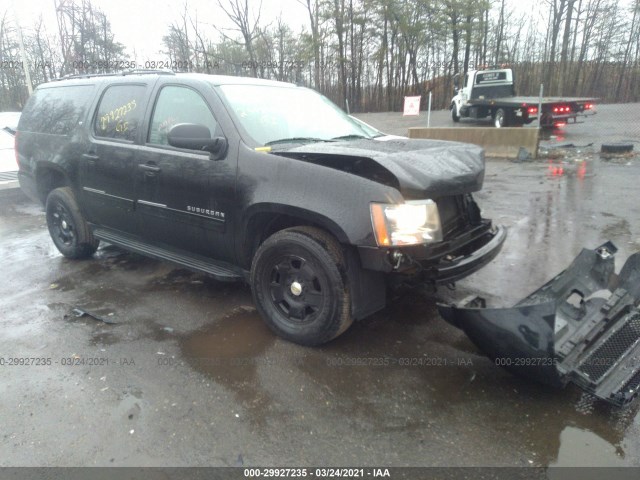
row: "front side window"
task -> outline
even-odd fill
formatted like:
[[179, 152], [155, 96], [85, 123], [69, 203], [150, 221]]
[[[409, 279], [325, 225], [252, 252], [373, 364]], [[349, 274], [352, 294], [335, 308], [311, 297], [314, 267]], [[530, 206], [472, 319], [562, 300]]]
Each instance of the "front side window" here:
[[158, 145], [168, 145], [167, 134], [174, 125], [184, 123], [198, 124], [206, 126], [213, 137], [219, 135], [217, 123], [206, 102], [197, 92], [187, 87], [173, 86], [165, 86], [160, 92], [155, 106], [148, 137], [148, 143]]
[[100, 101], [94, 125], [94, 131], [96, 136], [123, 140], [134, 141], [141, 125], [144, 113], [143, 105], [146, 87], [142, 85], [120, 85], [107, 88]]

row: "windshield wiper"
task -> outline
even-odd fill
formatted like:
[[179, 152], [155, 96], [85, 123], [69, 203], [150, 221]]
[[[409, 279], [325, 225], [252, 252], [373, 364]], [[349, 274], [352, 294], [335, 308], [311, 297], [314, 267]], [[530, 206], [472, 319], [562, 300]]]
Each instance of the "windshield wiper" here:
[[351, 134], [349, 135], [345, 135], [331, 138], [333, 139], [331, 140], [343, 140], [360, 139], [364, 139], [371, 138], [366, 136], [357, 134]]
[[300, 142], [300, 143], [323, 142], [331, 142], [335, 140], [324, 139], [311, 137], [292, 137], [290, 138], [286, 138], [270, 141], [265, 143], [264, 146], [268, 146], [276, 144], [285, 143], [296, 143]]

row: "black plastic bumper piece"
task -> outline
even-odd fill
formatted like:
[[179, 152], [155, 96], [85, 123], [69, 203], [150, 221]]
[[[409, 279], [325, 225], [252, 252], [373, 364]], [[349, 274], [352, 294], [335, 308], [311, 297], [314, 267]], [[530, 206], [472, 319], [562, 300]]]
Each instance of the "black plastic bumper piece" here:
[[571, 382], [610, 403], [621, 406], [632, 401], [640, 391], [640, 252], [630, 256], [619, 274], [615, 273], [614, 256], [618, 249], [609, 242], [592, 251], [584, 248], [568, 269], [511, 308], [487, 308], [484, 300], [478, 297], [465, 300], [456, 306], [439, 304], [439, 311], [448, 322], [465, 331], [472, 341], [498, 364], [517, 374], [545, 383], [561, 387]]
[[[501, 250], [507, 236], [507, 229], [503, 226], [492, 226], [490, 220], [459, 236], [453, 240], [427, 245], [392, 248], [368, 247], [358, 247], [361, 263], [365, 269], [387, 273], [397, 273], [403, 275], [417, 275], [414, 265], [419, 265], [420, 276], [423, 281], [439, 284], [452, 283], [473, 273], [487, 264], [495, 258]], [[402, 263], [397, 270], [390, 259], [390, 252], [397, 250], [412, 260]]]
[[437, 283], [449, 283], [457, 281], [479, 270], [493, 260], [501, 250], [507, 236], [507, 229], [503, 226], [496, 226], [493, 232], [486, 234], [492, 237], [488, 242], [470, 254], [459, 258], [449, 262], [440, 262], [434, 269], [434, 274], [430, 277]]

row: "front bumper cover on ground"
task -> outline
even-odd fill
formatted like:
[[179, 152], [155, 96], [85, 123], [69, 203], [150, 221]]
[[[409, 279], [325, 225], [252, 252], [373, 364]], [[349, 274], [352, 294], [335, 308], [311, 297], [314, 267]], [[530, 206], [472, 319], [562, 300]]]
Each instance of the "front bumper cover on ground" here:
[[568, 269], [511, 308], [487, 308], [484, 299], [476, 297], [465, 300], [458, 305], [439, 305], [440, 314], [450, 323], [464, 331], [481, 350], [501, 365], [513, 372], [549, 384], [561, 387], [571, 382], [602, 399], [619, 406], [630, 403], [640, 390], [640, 252], [630, 256], [619, 274], [615, 273], [614, 256], [618, 249], [609, 241], [595, 250], [583, 249]]

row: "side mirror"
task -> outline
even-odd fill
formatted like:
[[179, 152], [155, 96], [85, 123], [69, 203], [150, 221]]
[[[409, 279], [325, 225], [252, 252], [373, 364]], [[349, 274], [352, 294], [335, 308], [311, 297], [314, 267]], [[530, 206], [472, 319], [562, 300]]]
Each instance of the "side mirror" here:
[[203, 151], [209, 152], [212, 160], [220, 160], [226, 157], [228, 145], [226, 138], [222, 137], [211, 138], [211, 133], [206, 126], [199, 124], [182, 123], [174, 126], [169, 130], [167, 137], [169, 145], [180, 148]]
[[459, 89], [460, 85], [460, 76], [459, 74], [455, 74], [453, 78], [453, 84], [455, 89]]

